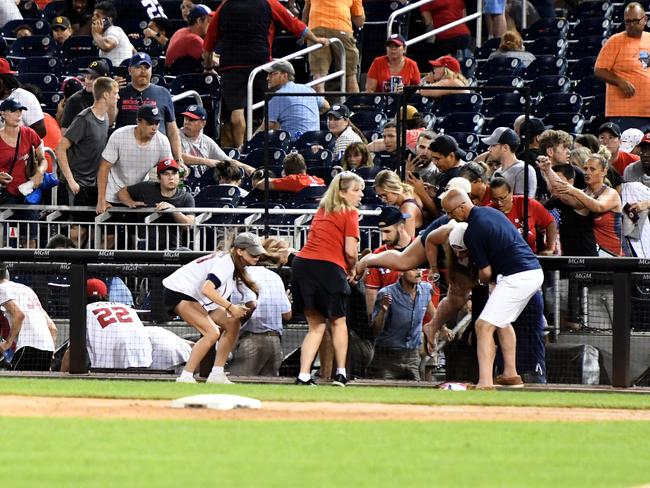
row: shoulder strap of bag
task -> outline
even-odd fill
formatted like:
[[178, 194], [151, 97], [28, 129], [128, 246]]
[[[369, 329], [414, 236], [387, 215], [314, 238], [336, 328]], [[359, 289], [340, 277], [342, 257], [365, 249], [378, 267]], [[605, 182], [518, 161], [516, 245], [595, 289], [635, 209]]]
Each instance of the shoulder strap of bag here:
[[8, 173], [11, 176], [13, 176], [13, 171], [15, 166], [17, 162], [18, 153], [20, 144], [21, 134], [22, 132], [19, 128], [19, 132], [17, 140], [16, 145], [14, 156], [12, 164]]

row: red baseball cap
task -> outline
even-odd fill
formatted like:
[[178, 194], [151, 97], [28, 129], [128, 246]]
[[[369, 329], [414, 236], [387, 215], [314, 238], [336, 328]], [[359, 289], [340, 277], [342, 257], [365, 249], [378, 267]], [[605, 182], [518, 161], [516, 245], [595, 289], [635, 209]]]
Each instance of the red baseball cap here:
[[643, 144], [650, 144], [650, 133], [646, 133], [642, 139], [637, 145], [638, 146], [642, 145]]
[[170, 158], [168, 159], [164, 159], [158, 162], [157, 167], [157, 173], [158, 175], [164, 171], [168, 170], [169, 169], [174, 169], [178, 172], [180, 170], [180, 166], [176, 160]]
[[445, 67], [456, 73], [461, 73], [461, 68], [460, 64], [457, 59], [449, 55], [445, 55], [440, 57], [435, 60], [430, 60], [429, 63], [432, 67]]
[[106, 284], [101, 280], [96, 278], [92, 278], [87, 280], [87, 296], [90, 297], [94, 296], [97, 297], [108, 297], [108, 290]]
[[11, 70], [11, 66], [8, 60], [4, 58], [0, 58], [0, 74], [15, 74], [18, 72]]

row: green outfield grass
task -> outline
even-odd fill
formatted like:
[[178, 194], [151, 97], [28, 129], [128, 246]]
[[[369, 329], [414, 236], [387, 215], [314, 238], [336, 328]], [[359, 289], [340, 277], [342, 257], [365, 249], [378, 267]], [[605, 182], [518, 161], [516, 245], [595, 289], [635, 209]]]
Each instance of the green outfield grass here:
[[650, 480], [650, 458], [647, 454], [650, 423], [608, 423], [398, 422], [332, 422], [176, 421], [0, 418], [5, 449], [2, 456], [3, 480], [10, 487], [247, 487], [374, 487], [572, 487], [622, 487], [639, 485]]
[[341, 388], [328, 386], [314, 388], [280, 385], [237, 384], [233, 385], [184, 384], [156, 381], [131, 381], [109, 380], [0, 378], [0, 394], [117, 398], [172, 399], [194, 394], [213, 393], [232, 393], [269, 401], [320, 401], [343, 402], [367, 402], [446, 405], [456, 404], [571, 407], [604, 408], [650, 409], [650, 394], [543, 392], [509, 391], [447, 391], [420, 388], [354, 387]]

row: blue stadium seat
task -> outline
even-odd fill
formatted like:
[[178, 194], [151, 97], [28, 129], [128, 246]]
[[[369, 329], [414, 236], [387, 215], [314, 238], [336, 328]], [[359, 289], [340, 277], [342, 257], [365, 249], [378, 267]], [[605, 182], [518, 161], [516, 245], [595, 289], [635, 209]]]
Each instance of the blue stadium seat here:
[[381, 131], [388, 119], [386, 114], [377, 110], [371, 111], [362, 111], [356, 112], [351, 116], [351, 120], [361, 131], [374, 130]]
[[149, 38], [140, 37], [136, 39], [130, 39], [131, 43], [137, 52], [145, 52], [152, 57], [156, 57], [160, 56], [164, 54], [164, 48], [157, 42]]
[[501, 127], [508, 127], [513, 128], [514, 121], [523, 113], [521, 112], [502, 112], [497, 115], [491, 120], [484, 125], [482, 133], [484, 135], [490, 135], [496, 128]]
[[574, 89], [575, 92], [580, 94], [584, 98], [593, 97], [593, 96], [605, 93], [606, 87], [605, 82], [601, 79], [594, 76], [587, 76], [578, 82]]
[[335, 139], [332, 133], [327, 130], [320, 130], [318, 131], [308, 131], [303, 133], [293, 144], [294, 149], [301, 151], [310, 148], [314, 145], [318, 145], [329, 150], [333, 149], [335, 143]]
[[20, 74], [29, 73], [49, 73], [60, 77], [63, 72], [64, 67], [62, 62], [59, 58], [46, 56], [34, 56], [32, 57], [23, 59], [19, 63], [16, 69]]
[[[513, 89], [524, 86], [524, 82], [522, 78], [518, 76], [511, 75], [507, 76], [497, 76], [492, 78], [487, 82], [481, 85], [499, 86], [512, 87]], [[501, 89], [482, 88], [480, 92], [485, 100], [494, 97], [500, 93], [505, 92]]]
[[22, 58], [36, 56], [45, 56], [51, 53], [54, 49], [54, 41], [49, 36], [35, 35], [16, 39], [7, 50], [7, 55], [18, 58]]
[[490, 80], [497, 76], [504, 76], [517, 75], [521, 65], [521, 61], [517, 58], [501, 57], [497, 57], [484, 63], [484, 64], [477, 69], [476, 76], [477, 80]]
[[575, 25], [570, 28], [568, 37], [569, 41], [575, 41], [580, 42], [585, 37], [593, 36], [606, 37], [610, 35], [612, 27], [612, 21], [606, 18], [582, 18]]
[[421, 113], [431, 112], [434, 104], [434, 99], [429, 97], [425, 97], [421, 95], [417, 94], [412, 94], [408, 101], [408, 104], [413, 106]]
[[582, 98], [579, 94], [573, 93], [552, 93], [543, 97], [537, 101], [533, 109], [533, 115], [539, 118], [543, 118], [547, 115], [555, 112], [574, 113], [580, 112], [583, 104]]
[[42, 11], [42, 16], [46, 22], [50, 23], [54, 17], [62, 15], [64, 10], [65, 10], [66, 4], [65, 0], [56, 0], [47, 4]]
[[543, 55], [548, 55], [563, 56], [566, 51], [568, 44], [566, 40], [559, 37], [541, 37], [534, 40], [530, 45], [526, 46], [526, 50], [536, 56]]
[[585, 118], [581, 113], [551, 113], [544, 118], [545, 125], [550, 126], [556, 130], [563, 130], [572, 134], [578, 134], [582, 132]]
[[22, 19], [17, 19], [11, 20], [4, 24], [0, 30], [0, 35], [5, 38], [11, 39], [15, 39], [15, 29], [20, 26], [27, 25], [32, 28], [34, 36], [46, 36], [50, 34], [50, 26], [46, 21], [40, 18], [24, 18]]
[[542, 56], [538, 56], [524, 71], [522, 77], [526, 80], [530, 81], [540, 76], [549, 75], [564, 75], [567, 68], [567, 62], [564, 58], [560, 58], [552, 55], [546, 55]]
[[48, 113], [53, 116], [57, 115], [56, 114], [58, 104], [63, 97], [62, 93], [58, 91], [42, 91], [42, 99], [43, 111]]
[[482, 46], [476, 49], [474, 53], [474, 58], [478, 60], [487, 60], [490, 54], [498, 49], [500, 44], [500, 38], [492, 38], [484, 42]]
[[540, 18], [529, 27], [523, 31], [523, 39], [527, 41], [533, 41], [538, 38], [543, 37], [551, 37], [566, 38], [569, 27], [569, 25], [565, 19], [560, 19]]
[[456, 141], [461, 149], [465, 151], [475, 151], [477, 147], [479, 142], [479, 138], [477, 134], [468, 132], [451, 132], [446, 135], [453, 137]]
[[21, 1], [18, 5], [19, 10], [24, 20], [25, 19], [36, 19], [41, 17], [42, 13], [38, 6], [38, 4], [34, 1]]
[[222, 151], [230, 158], [232, 159], [239, 160], [241, 156], [239, 151], [237, 148], [221, 147]]
[[230, 204], [236, 207], [240, 197], [240, 191], [236, 186], [228, 185], [213, 185], [202, 187], [200, 191], [195, 197], [195, 207], [205, 207], [222, 206], [225, 204]]
[[477, 93], [458, 93], [456, 94], [450, 94], [443, 97], [436, 101], [433, 108], [433, 114], [437, 116], [443, 116], [457, 112], [480, 112], [483, 104], [483, 97]]
[[523, 113], [525, 109], [525, 99], [519, 92], [501, 92], [494, 96], [483, 108], [482, 112], [485, 117], [492, 118], [502, 112], [516, 112]]
[[602, 36], [590, 36], [582, 38], [579, 42], [572, 43], [570, 44], [565, 57], [569, 60], [578, 60], [585, 57], [598, 56], [603, 44], [606, 40], [606, 38]]
[[578, 60], [570, 66], [567, 74], [572, 81], [577, 82], [588, 76], [593, 76], [594, 72], [594, 67], [596, 59], [596, 56], [588, 56]]
[[[99, 57], [99, 52], [97, 47], [94, 43], [92, 36], [72, 36], [63, 44], [62, 55], [65, 63], [72, 63], [75, 59], [83, 57], [91, 57], [95, 59]], [[87, 64], [81, 67], [86, 67], [89, 65]], [[69, 70], [67, 74], [71, 74]]]
[[368, 142], [371, 142], [376, 140], [382, 138], [383, 135], [381, 131], [374, 130], [371, 130], [367, 131], [363, 131], [365, 137]]
[[457, 112], [449, 115], [436, 124], [436, 131], [444, 130], [445, 133], [456, 132], [463, 132], [480, 133], [484, 123], [484, 118], [482, 114], [475, 112]]
[[568, 18], [569, 22], [575, 22], [581, 19], [590, 17], [611, 18], [613, 7], [612, 3], [606, 1], [604, 2], [600, 0], [587, 1], [579, 2], [570, 14]]
[[329, 166], [314, 166], [309, 168], [308, 169], [308, 174], [312, 176], [320, 177], [324, 180], [326, 185], [329, 185], [334, 177], [341, 171], [336, 168]]
[[332, 152], [326, 149], [318, 150], [317, 152], [313, 152], [311, 149], [304, 149], [299, 152], [303, 157], [305, 161], [308, 166], [331, 166], [333, 159]]
[[218, 79], [216, 76], [208, 74], [197, 74], [194, 73], [177, 76], [170, 85], [170, 91], [172, 95], [176, 95], [186, 91], [193, 90], [203, 97], [207, 95], [212, 96], [216, 96], [220, 95], [220, 84]]
[[59, 89], [60, 85], [58, 77], [52, 74], [46, 73], [19, 73], [18, 76], [19, 81], [23, 84], [33, 84], [39, 87], [43, 91], [51, 92]]
[[291, 206], [295, 208], [299, 207], [306, 208], [306, 205], [318, 204], [326, 190], [327, 190], [327, 186], [314, 186], [312, 187], [308, 187], [296, 193], [291, 200]]
[[108, 67], [112, 69], [112, 64], [108, 59], [104, 58], [100, 58], [97, 56], [80, 56], [74, 59], [69, 63], [65, 69], [65, 74], [68, 76], [78, 76], [83, 74], [81, 70], [85, 69], [89, 66], [91, 62], [100, 59], [102, 59], [108, 63]]
[[596, 117], [605, 113], [606, 102], [606, 98], [604, 93], [594, 95], [592, 99], [583, 105], [581, 112], [585, 117], [586, 119], [590, 120]]
[[[268, 133], [268, 141], [269, 147], [274, 148], [281, 149], [285, 152], [288, 152], [291, 146], [291, 141], [289, 133], [287, 131], [279, 130], [270, 130]], [[253, 136], [244, 146], [242, 153], [247, 154], [253, 150], [263, 148], [264, 146], [264, 132], [260, 131]]]
[[570, 81], [566, 76], [558, 75], [547, 75], [545, 76], [541, 76], [537, 78], [530, 83], [530, 89], [531, 97], [542, 96], [552, 93], [566, 93], [570, 88]]
[[[259, 148], [251, 151], [244, 156], [242, 162], [256, 168], [263, 167], [265, 164], [265, 148]], [[281, 165], [286, 155], [285, 150], [274, 148], [269, 148], [268, 153], [269, 160], [267, 165], [272, 166]]]
[[[369, 166], [365, 167], [362, 167], [352, 171], [365, 180], [374, 180], [374, 178], [379, 171], [381, 171], [381, 167], [375, 166]], [[367, 184], [364, 190], [364, 200], [366, 197], [366, 192], [368, 188], [369, 188]], [[370, 188], [374, 196], [379, 200], [374, 193], [374, 189], [373, 191], [371, 186]]]
[[461, 69], [462, 73], [466, 78], [471, 79], [475, 77], [476, 71], [478, 68], [478, 62], [474, 57], [469, 57], [464, 59], [461, 63]]
[[[370, 204], [374, 209], [378, 205], [383, 205], [383, 201], [376, 194], [373, 186], [370, 182], [370, 180], [374, 180], [375, 175], [380, 171], [380, 168], [360, 168], [356, 173], [366, 181], [366, 184], [363, 191], [362, 203], [361, 207], [366, 207]], [[367, 172], [372, 174], [371, 178], [364, 177], [360, 171], [361, 169], [376, 170]]]
[[359, 111], [375, 110], [384, 111], [386, 104], [386, 97], [378, 95], [366, 94], [355, 94], [350, 96], [346, 99], [345, 104], [352, 112]]

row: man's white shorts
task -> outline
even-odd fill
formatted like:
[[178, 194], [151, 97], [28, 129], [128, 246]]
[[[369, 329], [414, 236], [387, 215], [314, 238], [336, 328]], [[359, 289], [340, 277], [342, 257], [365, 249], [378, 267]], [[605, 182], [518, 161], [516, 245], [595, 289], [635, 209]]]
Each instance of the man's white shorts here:
[[498, 275], [496, 285], [491, 293], [487, 302], [479, 318], [497, 327], [505, 327], [509, 325], [517, 319], [531, 298], [540, 288], [544, 279], [544, 275], [542, 269], [535, 269], [514, 274], [508, 276]]

